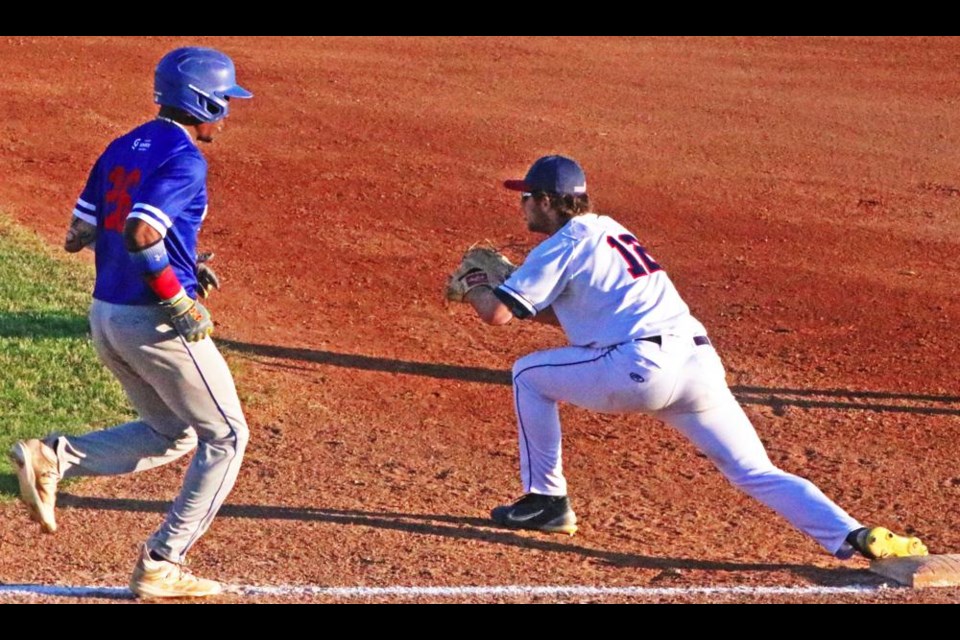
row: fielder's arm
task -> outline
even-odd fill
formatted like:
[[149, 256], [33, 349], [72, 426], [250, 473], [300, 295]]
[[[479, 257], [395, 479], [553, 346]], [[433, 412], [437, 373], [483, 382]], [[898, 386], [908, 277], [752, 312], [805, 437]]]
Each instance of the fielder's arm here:
[[554, 326], [560, 326], [560, 323], [552, 307], [547, 307], [531, 318], [533, 321]]
[[[512, 311], [496, 296], [491, 288], [484, 286], [479, 286], [468, 292], [465, 298], [474, 308], [478, 316], [483, 322], [496, 326], [505, 325], [515, 317]], [[552, 308], [548, 307], [530, 318], [534, 321], [555, 326], [561, 326]]]

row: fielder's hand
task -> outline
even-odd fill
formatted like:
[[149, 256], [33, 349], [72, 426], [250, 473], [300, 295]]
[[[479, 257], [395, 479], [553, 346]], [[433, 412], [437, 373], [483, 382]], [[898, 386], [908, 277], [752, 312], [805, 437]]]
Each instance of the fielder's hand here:
[[198, 283], [198, 294], [204, 299], [208, 298], [214, 289], [220, 290], [220, 280], [212, 268], [207, 263], [213, 259], [215, 255], [212, 251], [198, 254], [197, 259], [196, 275]]
[[467, 293], [479, 286], [494, 288], [503, 283], [516, 268], [504, 255], [491, 246], [479, 246], [475, 244], [468, 249], [463, 256], [456, 270], [448, 277], [445, 288], [445, 295], [448, 300], [456, 302], [464, 302]]
[[189, 342], [198, 342], [211, 335], [214, 328], [210, 314], [201, 303], [188, 297], [184, 292], [179, 297], [160, 303], [170, 315], [171, 323], [180, 335]]

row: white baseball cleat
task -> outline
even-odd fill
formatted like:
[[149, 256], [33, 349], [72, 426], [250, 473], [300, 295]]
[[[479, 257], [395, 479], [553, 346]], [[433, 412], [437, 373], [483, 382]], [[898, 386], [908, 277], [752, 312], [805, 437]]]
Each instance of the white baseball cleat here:
[[17, 442], [10, 450], [9, 457], [16, 466], [21, 499], [28, 507], [31, 519], [40, 523], [42, 530], [46, 533], [54, 533], [57, 528], [54, 511], [58, 483], [60, 479], [57, 457], [53, 450], [37, 438]]
[[164, 560], [155, 560], [151, 558], [149, 549], [144, 545], [130, 581], [130, 590], [137, 596], [141, 598], [175, 598], [206, 597], [216, 595], [222, 592], [221, 584], [215, 581], [196, 577], [181, 565]]

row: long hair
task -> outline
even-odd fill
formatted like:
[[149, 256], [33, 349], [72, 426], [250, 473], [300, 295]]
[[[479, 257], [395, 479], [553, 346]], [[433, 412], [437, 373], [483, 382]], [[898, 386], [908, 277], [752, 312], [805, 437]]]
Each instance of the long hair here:
[[587, 212], [591, 211], [591, 205], [589, 197], [586, 193], [573, 195], [567, 194], [559, 194], [544, 192], [533, 192], [532, 196], [538, 203], [544, 199], [548, 197], [550, 206], [563, 218], [568, 219]]

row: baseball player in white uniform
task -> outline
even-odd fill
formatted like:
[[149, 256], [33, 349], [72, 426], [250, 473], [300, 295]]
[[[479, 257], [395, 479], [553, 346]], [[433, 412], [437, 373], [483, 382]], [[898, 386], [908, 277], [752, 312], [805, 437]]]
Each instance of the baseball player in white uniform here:
[[925, 546], [915, 537], [899, 536], [882, 527], [867, 528], [844, 511], [809, 481], [777, 468], [769, 459], [756, 432], [726, 384], [724, 369], [703, 325], [693, 317], [662, 266], [643, 247], [635, 235], [611, 218], [591, 211], [584, 172], [575, 160], [555, 154], [537, 159], [523, 179], [507, 181], [505, 187], [521, 192], [521, 208], [529, 230], [548, 236], [498, 288], [478, 284], [465, 297], [485, 323], [502, 326], [516, 317], [560, 325], [572, 346], [533, 353], [517, 361], [513, 368], [513, 387], [519, 434], [520, 472], [524, 495], [513, 504], [495, 507], [490, 515], [496, 523], [508, 527], [574, 534], [577, 528], [563, 472], [558, 402], [564, 402], [602, 413], [646, 412], [677, 429], [714, 463], [732, 484], [774, 510], [838, 558], [848, 558], [856, 551], [869, 558], [927, 554]]
[[186, 554], [208, 528], [236, 481], [248, 439], [248, 428], [228, 366], [210, 337], [213, 321], [197, 298], [218, 281], [198, 265], [197, 236], [207, 213], [207, 164], [194, 139], [210, 143], [227, 115], [231, 98], [249, 98], [253, 95], [236, 84], [233, 60], [218, 50], [188, 46], [167, 53], [155, 71], [155, 100], [161, 105], [158, 116], [113, 141], [99, 157], [76, 204], [63, 248], [72, 253], [89, 246], [96, 251], [96, 275], [90, 319], [93, 342], [101, 361], [115, 375], [139, 415], [136, 421], [76, 437], [54, 436], [17, 442], [9, 454], [16, 465], [22, 499], [44, 532], [53, 533], [57, 527], [54, 511], [58, 481], [68, 477], [123, 474], [155, 468], [195, 451], [179, 493], [162, 525], [143, 546], [129, 585], [134, 594], [141, 597], [205, 597], [221, 592], [219, 582], [194, 576], [183, 567]]

